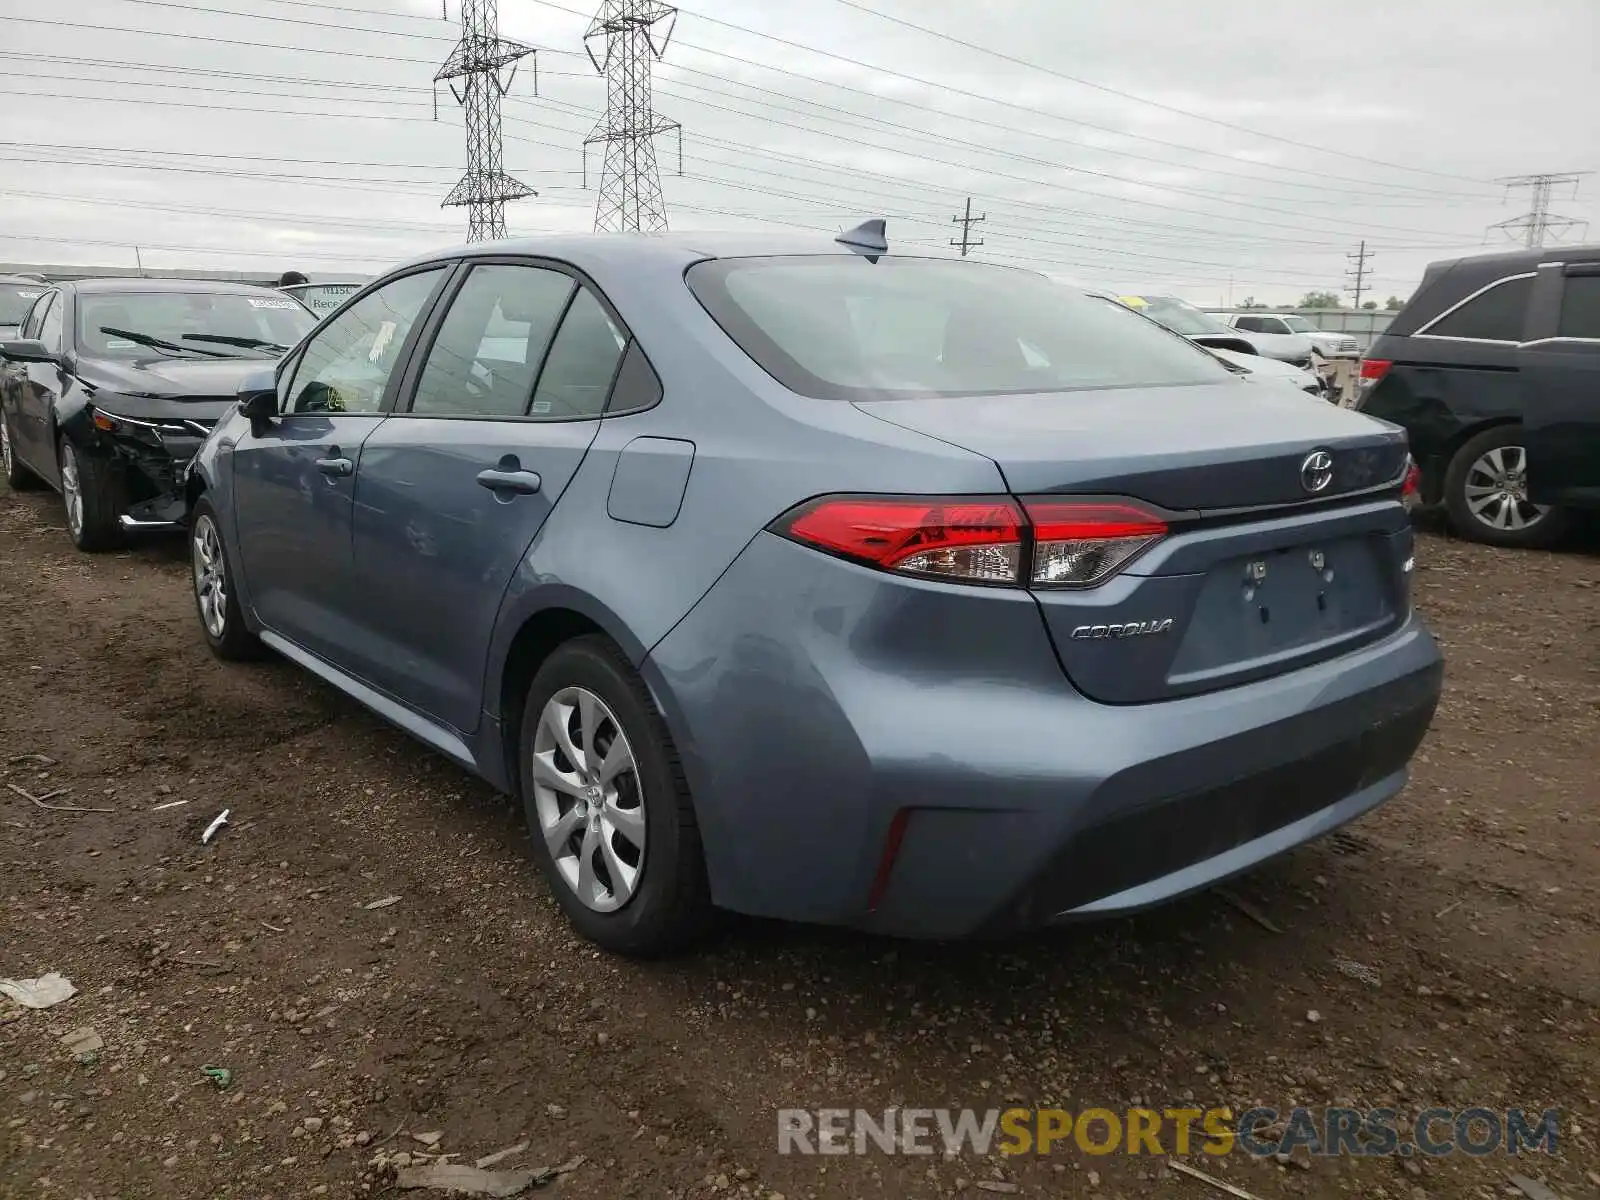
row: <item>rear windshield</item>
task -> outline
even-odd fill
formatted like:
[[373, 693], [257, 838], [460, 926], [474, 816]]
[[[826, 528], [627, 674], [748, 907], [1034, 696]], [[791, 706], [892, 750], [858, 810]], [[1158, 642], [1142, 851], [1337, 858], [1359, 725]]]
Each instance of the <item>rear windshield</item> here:
[[36, 299], [47, 289], [44, 285], [36, 285], [0, 284], [0, 325], [19, 326]]
[[692, 291], [717, 322], [749, 356], [788, 389], [807, 396], [849, 400], [1073, 391], [1078, 389], [1211, 383], [1231, 378], [1214, 357], [1118, 305], [1098, 303], [1078, 290], [1026, 271], [980, 263], [885, 256], [874, 263], [852, 254], [710, 260], [693, 266], [685, 276]]
[[130, 359], [187, 353], [195, 357], [278, 358], [317, 322], [311, 311], [292, 298], [263, 288], [260, 295], [202, 292], [80, 293], [78, 300], [79, 346], [93, 356]]

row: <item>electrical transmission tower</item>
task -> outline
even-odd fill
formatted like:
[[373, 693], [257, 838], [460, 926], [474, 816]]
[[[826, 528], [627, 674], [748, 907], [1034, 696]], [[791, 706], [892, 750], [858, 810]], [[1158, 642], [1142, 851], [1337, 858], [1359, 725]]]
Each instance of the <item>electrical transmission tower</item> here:
[[[680, 123], [654, 114], [652, 103], [652, 64], [663, 57], [676, 23], [677, 8], [647, 0], [606, 0], [585, 33], [585, 47], [596, 70], [607, 78], [606, 112], [584, 143], [584, 174], [587, 187], [587, 150], [590, 144], [603, 143], [605, 147], [594, 224], [595, 231], [663, 232], [668, 224], [653, 140], [660, 133], [678, 132], [679, 175], [682, 171], [682, 132]], [[605, 38], [604, 55], [596, 58], [593, 41]]]
[[1361, 309], [1362, 299], [1367, 290], [1367, 281], [1369, 277], [1368, 264], [1372, 256], [1368, 251], [1364, 239], [1355, 254], [1346, 254], [1347, 259], [1354, 265], [1346, 271], [1346, 277], [1352, 281], [1349, 289], [1353, 295], [1353, 308]]
[[971, 198], [968, 197], [965, 204], [964, 214], [952, 217], [952, 222], [962, 226], [962, 232], [959, 239], [951, 239], [950, 245], [960, 248], [962, 257], [967, 257], [970, 248], [980, 247], [984, 244], [982, 239], [972, 239], [971, 234], [972, 225], [986, 220], [986, 213], [976, 217], [972, 216]]
[[[468, 242], [506, 238], [504, 202], [538, 194], [533, 189], [504, 173], [500, 102], [515, 76], [517, 61], [536, 52], [532, 48], [498, 36], [497, 0], [461, 0], [462, 37], [434, 78], [435, 84], [444, 80], [464, 111], [467, 139], [467, 164], [465, 174], [445, 198], [441, 206], [466, 206], [469, 211]], [[509, 65], [510, 74], [501, 76]]]
[[1572, 196], [1576, 197], [1579, 180], [1592, 172], [1584, 172], [1525, 175], [1500, 179], [1496, 181], [1505, 185], [1508, 193], [1514, 189], [1528, 188], [1531, 192], [1532, 202], [1530, 211], [1520, 216], [1489, 226], [1490, 230], [1500, 230], [1521, 241], [1530, 249], [1544, 246], [1547, 235], [1556, 235], [1580, 226], [1587, 230], [1587, 221], [1555, 215], [1548, 210], [1555, 186], [1573, 184]]

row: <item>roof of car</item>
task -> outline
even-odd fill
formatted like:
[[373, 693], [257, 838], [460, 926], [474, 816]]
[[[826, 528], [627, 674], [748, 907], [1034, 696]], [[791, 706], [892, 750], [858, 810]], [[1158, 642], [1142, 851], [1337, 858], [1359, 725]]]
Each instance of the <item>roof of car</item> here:
[[277, 290], [269, 287], [237, 282], [197, 279], [94, 278], [75, 281], [60, 286], [69, 286], [84, 295], [111, 293], [123, 295], [130, 294], [182, 293], [256, 295]]
[[1552, 263], [1600, 260], [1600, 243], [1587, 245], [1549, 246], [1531, 249], [1527, 248], [1484, 254], [1464, 255], [1453, 258], [1437, 260], [1429, 264], [1429, 270], [1466, 267], [1476, 273], [1501, 274], [1532, 270], [1542, 263]]
[[34, 287], [48, 287], [49, 285], [31, 277], [0, 274], [0, 284], [29, 286]]
[[[757, 231], [640, 234], [636, 233], [575, 233], [500, 240], [443, 249], [414, 257], [401, 266], [459, 258], [507, 255], [548, 257], [581, 265], [588, 263], [652, 262], [657, 265], [687, 265], [709, 258], [842, 254], [853, 252], [826, 234], [779, 234]], [[942, 248], [908, 245], [902, 255], [892, 235], [888, 238], [889, 256], [953, 259], [958, 257]]]

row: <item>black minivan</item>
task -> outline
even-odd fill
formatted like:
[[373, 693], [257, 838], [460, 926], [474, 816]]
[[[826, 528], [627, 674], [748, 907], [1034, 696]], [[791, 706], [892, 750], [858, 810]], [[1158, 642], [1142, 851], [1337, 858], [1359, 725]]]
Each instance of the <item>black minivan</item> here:
[[1361, 367], [1361, 410], [1405, 427], [1422, 474], [1422, 499], [1445, 507], [1452, 529], [1461, 536], [1495, 545], [1523, 547], [1548, 544], [1562, 535], [1574, 508], [1600, 508], [1600, 245], [1541, 248], [1447, 260], [1430, 264], [1416, 293], [1369, 349]]

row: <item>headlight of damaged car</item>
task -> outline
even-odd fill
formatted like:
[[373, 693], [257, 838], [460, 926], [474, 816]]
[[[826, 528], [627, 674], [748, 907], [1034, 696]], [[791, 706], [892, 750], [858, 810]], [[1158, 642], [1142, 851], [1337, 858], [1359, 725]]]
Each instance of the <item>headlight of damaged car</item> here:
[[[89, 408], [92, 425], [99, 431], [137, 439], [160, 445], [165, 437], [204, 438], [209, 431], [204, 425], [194, 421], [177, 418], [161, 418], [137, 417], [118, 412], [115, 408], [102, 405], [98, 400]], [[109, 403], [115, 405], [113, 398]]]

